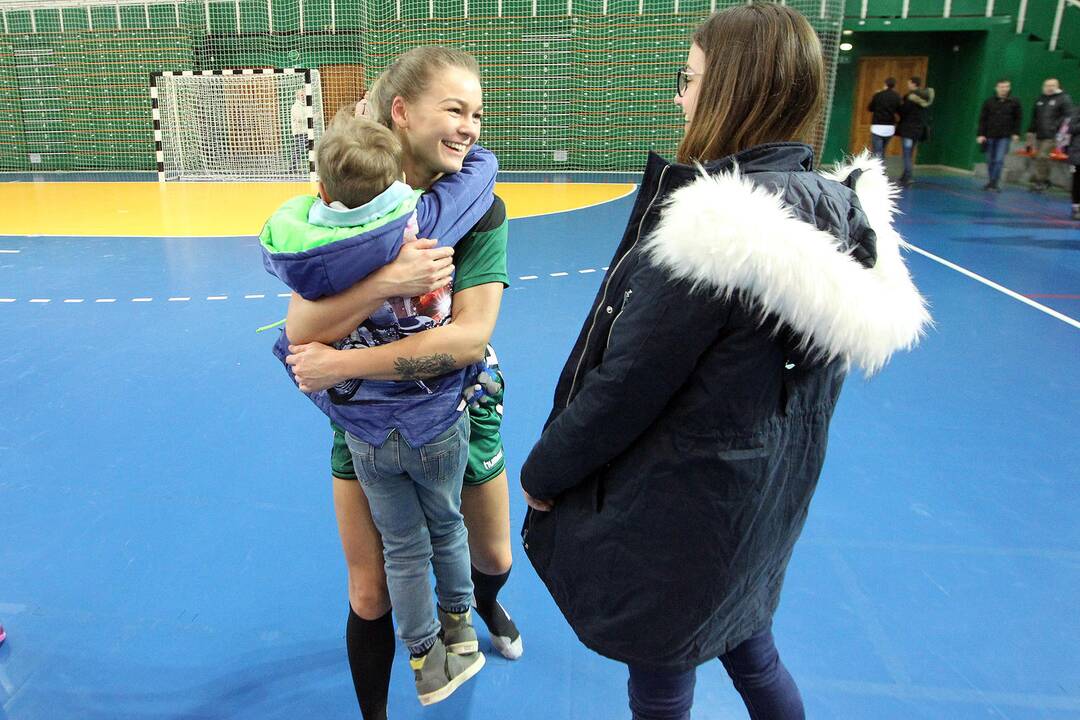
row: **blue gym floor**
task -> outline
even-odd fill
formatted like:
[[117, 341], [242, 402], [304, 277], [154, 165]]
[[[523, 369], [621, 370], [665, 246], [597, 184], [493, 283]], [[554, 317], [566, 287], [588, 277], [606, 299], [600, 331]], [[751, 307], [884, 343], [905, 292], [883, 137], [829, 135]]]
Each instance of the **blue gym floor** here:
[[[9, 636], [0, 649], [0, 720], [50, 720], [358, 718], [344, 652], [345, 572], [331, 504], [328, 475], [329, 433], [325, 419], [289, 383], [270, 351], [273, 334], [253, 331], [284, 316], [283, 287], [262, 269], [255, 239], [1, 237], [0, 306], [0, 574], [0, 620]], [[1063, 195], [982, 194], [968, 178], [929, 178], [904, 195], [899, 225], [913, 245], [1059, 313], [1056, 317], [915, 251], [907, 256], [916, 281], [932, 303], [937, 326], [915, 353], [900, 355], [872, 383], [851, 376], [833, 424], [827, 466], [790, 570], [775, 629], [781, 653], [803, 690], [810, 718], [863, 720], [1080, 719], [1080, 324], [1080, 224], [1069, 222]], [[594, 295], [633, 202], [629, 197], [596, 207], [511, 222], [511, 288], [507, 292], [494, 342], [509, 382], [505, 424], [515, 536], [524, 511], [515, 476], [548, 412], [554, 380]], [[515, 542], [516, 567], [502, 598], [523, 631], [525, 655], [514, 664], [489, 651], [484, 671], [445, 703], [423, 710], [416, 701], [405, 653], [399, 650], [392, 681], [391, 718], [504, 720], [625, 719], [625, 669], [586, 650], [575, 640]], [[746, 717], [720, 664], [700, 668], [694, 720]]]

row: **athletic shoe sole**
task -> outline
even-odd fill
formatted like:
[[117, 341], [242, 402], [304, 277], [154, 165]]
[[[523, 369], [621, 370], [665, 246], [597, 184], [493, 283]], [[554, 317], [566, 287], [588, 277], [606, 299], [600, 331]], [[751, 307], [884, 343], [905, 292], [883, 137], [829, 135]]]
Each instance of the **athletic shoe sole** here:
[[435, 691], [422, 695], [418, 696], [420, 703], [425, 706], [437, 703], [447, 698], [463, 684], [474, 676], [484, 667], [486, 660], [484, 654], [478, 654], [478, 660], [468, 667], [460, 674], [454, 678], [445, 686]]

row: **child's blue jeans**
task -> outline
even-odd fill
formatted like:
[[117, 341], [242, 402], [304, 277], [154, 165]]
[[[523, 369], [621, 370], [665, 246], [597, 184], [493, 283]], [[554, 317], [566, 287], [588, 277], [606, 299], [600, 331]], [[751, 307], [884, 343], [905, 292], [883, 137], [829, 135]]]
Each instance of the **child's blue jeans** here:
[[435, 640], [440, 628], [435, 618], [428, 569], [434, 567], [439, 605], [447, 612], [461, 613], [470, 608], [473, 591], [467, 534], [460, 508], [463, 476], [468, 455], [469, 426], [466, 412], [452, 426], [433, 441], [414, 449], [395, 430], [381, 447], [376, 447], [347, 433], [346, 438], [358, 477], [368, 501], [373, 520], [382, 537], [388, 589], [400, 636], [412, 652], [424, 651]]

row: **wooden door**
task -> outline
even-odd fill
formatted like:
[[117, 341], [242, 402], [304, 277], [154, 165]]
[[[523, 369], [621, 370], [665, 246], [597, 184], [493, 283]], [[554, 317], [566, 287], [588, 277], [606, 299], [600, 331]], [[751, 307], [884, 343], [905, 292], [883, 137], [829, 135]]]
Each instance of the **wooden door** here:
[[340, 64], [338, 65], [326, 65], [319, 68], [322, 90], [323, 115], [327, 125], [341, 106], [353, 104], [364, 96], [365, 90], [362, 66], [354, 64]]
[[[859, 61], [849, 146], [851, 152], [856, 153], [869, 146], [870, 140], [871, 113], [867, 109], [873, 95], [884, 88], [884, 80], [890, 76], [896, 79], [896, 91], [903, 97], [907, 90], [907, 83], [910, 77], [917, 76], [926, 81], [928, 62], [927, 56], [902, 56], [898, 57], [861, 57]], [[889, 144], [887, 156], [901, 156], [901, 143], [893, 139]]]

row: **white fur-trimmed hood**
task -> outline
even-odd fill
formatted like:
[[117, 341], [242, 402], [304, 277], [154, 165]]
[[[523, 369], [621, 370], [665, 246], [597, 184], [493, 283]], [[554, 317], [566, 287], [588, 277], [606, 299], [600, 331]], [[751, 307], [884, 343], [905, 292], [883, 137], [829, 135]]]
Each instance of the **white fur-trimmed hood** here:
[[869, 376], [885, 365], [895, 351], [913, 348], [931, 322], [926, 303], [914, 285], [899, 251], [905, 244], [893, 226], [895, 188], [888, 183], [881, 161], [864, 153], [824, 177], [843, 182], [854, 169], [863, 171], [854, 188], [868, 221], [876, 234], [876, 265], [869, 269], [837, 248], [841, 240], [797, 218], [780, 197], [735, 171], [701, 177], [671, 194], [657, 226], [646, 241], [645, 251], [652, 261], [677, 278], [690, 280], [699, 289], [709, 288], [725, 297], [738, 289], [750, 295], [766, 313], [775, 315], [802, 337], [806, 348], [829, 359], [842, 358], [861, 368]]

